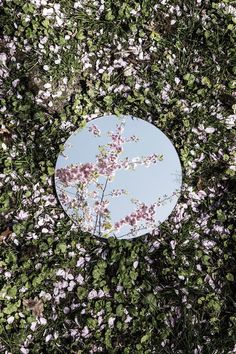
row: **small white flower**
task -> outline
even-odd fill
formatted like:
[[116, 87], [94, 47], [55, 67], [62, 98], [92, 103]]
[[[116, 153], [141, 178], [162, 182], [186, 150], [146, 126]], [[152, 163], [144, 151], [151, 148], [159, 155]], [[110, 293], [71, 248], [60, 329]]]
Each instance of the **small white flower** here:
[[51, 84], [50, 83], [46, 83], [45, 85], [44, 83], [44, 88], [49, 89], [47, 88], [51, 88]]
[[122, 291], [123, 290], [123, 286], [119, 285], [118, 284], [116, 290], [118, 291]]
[[101, 324], [103, 320], [102, 316], [99, 316], [98, 319], [98, 324], [100, 327], [100, 323]]
[[153, 243], [153, 247], [156, 249], [158, 249], [160, 246], [160, 242], [158, 241], [156, 241]]
[[82, 2], [78, 1], [74, 3], [74, 9], [78, 9], [76, 8], [81, 7], [81, 3]]
[[115, 319], [114, 317], [110, 317], [108, 321], [108, 323], [109, 327], [113, 327]]
[[[74, 251], [70, 252], [68, 252], [68, 256], [70, 257], [74, 257], [76, 255]], [[65, 158], [65, 159], [69, 159], [67, 158], [69, 157]]]
[[210, 134], [215, 132], [215, 128], [211, 127], [207, 127], [205, 130], [206, 133]]
[[40, 324], [45, 325], [47, 324], [47, 319], [46, 319], [42, 317], [43, 318], [40, 318], [39, 322], [40, 320]]
[[48, 65], [44, 65], [43, 68], [46, 72], [47, 71], [49, 70], [49, 66]]
[[65, 313], [63, 314], [68, 314], [70, 312], [70, 308], [69, 307], [65, 307], [63, 311]]
[[133, 262], [133, 266], [135, 270], [138, 266], [139, 262], [138, 261], [134, 261], [136, 262]]
[[127, 67], [124, 71], [124, 76], [126, 76], [127, 77], [132, 75], [133, 73], [133, 68], [134, 67], [131, 66]]
[[203, 246], [207, 249], [210, 249], [214, 247], [216, 243], [213, 241], [207, 240], [203, 240], [202, 242]]
[[63, 21], [59, 16], [56, 16], [56, 20], [57, 24], [60, 28], [61, 25], [62, 27]]
[[76, 266], [78, 267], [83, 266], [85, 261], [83, 257], [80, 257], [78, 261], [77, 262]]
[[85, 337], [89, 334], [89, 331], [87, 326], [85, 326], [82, 331], [82, 336]]
[[45, 341], [47, 342], [51, 340], [52, 336], [51, 334], [50, 334], [46, 336]]
[[130, 12], [130, 14], [135, 15], [138, 13], [136, 10], [132, 9]]
[[63, 269], [59, 269], [56, 274], [56, 275], [64, 277], [65, 275], [65, 271]]
[[48, 233], [48, 229], [47, 228], [43, 228], [42, 231], [42, 233]]
[[84, 69], [84, 70], [90, 67], [92, 67], [92, 65], [91, 64], [87, 62], [88, 63], [85, 63], [83, 67]]
[[48, 40], [48, 37], [44, 36], [41, 40], [40, 38], [40, 43], [42, 44], [46, 44]]
[[38, 226], [43, 226], [45, 222], [43, 218], [40, 217], [38, 221]]
[[13, 323], [14, 319], [14, 316], [10, 316], [10, 318], [9, 316], [7, 320], [8, 324], [9, 324]]
[[44, 8], [42, 12], [42, 15], [48, 17], [46, 16], [51, 16], [54, 12], [55, 11], [51, 8]]
[[227, 129], [230, 129], [234, 127], [236, 119], [236, 113], [235, 115], [231, 115], [227, 117], [225, 121]]
[[96, 290], [91, 290], [93, 291], [90, 291], [88, 295], [88, 299], [92, 299], [96, 297], [97, 297], [98, 294]]
[[28, 212], [24, 212], [22, 209], [17, 216], [18, 221], [19, 220], [23, 220], [27, 219], [29, 215]]
[[78, 330], [76, 329], [71, 329], [70, 332], [71, 336], [74, 337], [78, 334]]
[[60, 7], [61, 5], [57, 3], [55, 5], [54, 3], [54, 8], [57, 13], [60, 9]]
[[26, 15], [25, 18], [25, 22], [30, 22], [31, 17], [28, 15]]
[[63, 80], [62, 80], [65, 85], [68, 83], [68, 78], [66, 77], [64, 77]]
[[50, 293], [46, 293], [44, 297], [46, 301], [47, 300], [50, 301], [52, 297]]
[[175, 77], [175, 83], [178, 85], [180, 83], [180, 79], [177, 77]]
[[12, 82], [12, 86], [15, 87], [17, 86], [20, 80], [18, 79], [17, 79]]
[[203, 198], [207, 195], [205, 191], [201, 190], [199, 190], [197, 194], [201, 199], [205, 199]]
[[103, 297], [105, 293], [104, 292], [104, 291], [100, 289], [98, 293], [98, 297], [100, 298]]
[[225, 11], [226, 13], [234, 16], [235, 18], [236, 16], [236, 10], [232, 5], [228, 5], [226, 6], [225, 7]]
[[32, 331], [35, 331], [37, 324], [37, 322], [32, 322], [30, 328]]
[[24, 293], [25, 292], [29, 289], [28, 288], [23, 286], [23, 287], [20, 288], [19, 291], [20, 292]]
[[193, 130], [191, 131], [198, 135], [200, 134], [199, 130], [195, 128], [190, 129]]
[[84, 279], [82, 275], [80, 274], [76, 277], [76, 281], [81, 285], [84, 283]]
[[198, 265], [196, 267], [198, 271], [202, 271], [202, 268], [200, 264], [196, 264]]
[[4, 63], [2, 64], [5, 65], [7, 58], [6, 54], [4, 53], [0, 53], [0, 62]]
[[125, 321], [123, 322], [128, 323], [132, 320], [132, 317], [128, 315]]
[[76, 284], [72, 279], [69, 283], [68, 291], [72, 291]]
[[6, 278], [9, 278], [13, 275], [8, 271], [6, 271], [4, 274]]
[[22, 347], [20, 349], [21, 353], [26, 354], [30, 353], [29, 352], [29, 349]]
[[57, 91], [55, 95], [52, 96], [54, 97], [61, 97], [62, 93], [62, 91], [58, 90], [60, 91]]
[[172, 250], [174, 250], [176, 246], [176, 242], [177, 243], [175, 240], [171, 240], [173, 241], [170, 241], [170, 243]]

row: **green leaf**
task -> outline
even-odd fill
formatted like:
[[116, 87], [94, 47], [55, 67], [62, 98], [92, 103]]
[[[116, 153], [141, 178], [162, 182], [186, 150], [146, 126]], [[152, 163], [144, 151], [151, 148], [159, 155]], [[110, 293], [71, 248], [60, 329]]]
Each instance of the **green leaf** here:
[[120, 116], [121, 114], [120, 110], [117, 108], [116, 109], [115, 107], [114, 112], [117, 116]]
[[54, 174], [55, 171], [53, 167], [48, 167], [47, 169], [49, 176], [55, 175]]
[[15, 298], [15, 297], [17, 293], [17, 288], [18, 287], [15, 286], [11, 287], [8, 291], [8, 295], [14, 298]]
[[105, 17], [105, 19], [109, 21], [113, 21], [115, 18], [113, 15], [111, 10], [109, 9]]
[[155, 310], [157, 305], [157, 301], [155, 295], [151, 293], [150, 295], [149, 293], [146, 297], [146, 303], [150, 304], [149, 305], [152, 310]]
[[84, 118], [79, 124], [79, 129], [82, 129], [86, 127], [87, 123], [87, 122]]
[[124, 313], [124, 308], [122, 304], [119, 304], [116, 309], [116, 312], [117, 316], [122, 317], [122, 316]]
[[152, 31], [150, 35], [150, 38], [157, 42], [160, 42], [161, 38], [161, 36], [158, 32], [154, 31]]
[[44, 19], [42, 22], [42, 25], [46, 28], [48, 28], [50, 23], [48, 19]]
[[234, 280], [234, 275], [231, 273], [227, 273], [226, 277], [228, 281], [229, 281], [233, 282]]
[[67, 249], [67, 245], [64, 243], [60, 243], [60, 245], [59, 243], [57, 247], [58, 249], [59, 251], [60, 249], [61, 253], [65, 253]]
[[195, 80], [195, 76], [193, 74], [189, 73], [188, 73], [183, 76], [183, 77], [185, 81], [194, 82]]
[[82, 287], [78, 287], [77, 290], [77, 295], [80, 300], [84, 299], [87, 295], [87, 289]]
[[23, 12], [28, 14], [33, 13], [35, 8], [34, 8], [33, 4], [27, 3], [26, 2], [22, 8]]
[[212, 86], [210, 81], [208, 77], [203, 77], [201, 81], [203, 85], [205, 85], [209, 88], [213, 87]]
[[146, 333], [143, 337], [142, 335], [141, 342], [142, 343], [144, 343], [148, 341], [150, 337], [150, 336], [149, 332], [147, 335]]
[[123, 323], [121, 321], [117, 321], [116, 326], [119, 330], [122, 330], [123, 326]]
[[217, 210], [217, 219], [221, 221], [222, 222], [224, 222], [226, 220], [226, 216], [222, 210]]
[[111, 105], [113, 101], [113, 100], [112, 96], [107, 96], [104, 98], [104, 102], [108, 105]]
[[11, 304], [13, 303], [8, 304], [4, 309], [3, 307], [3, 311], [4, 313], [9, 315], [17, 311], [17, 310], [19, 306], [19, 300], [17, 303]]
[[133, 281], [137, 279], [138, 275], [138, 272], [134, 270], [133, 269], [130, 273], [130, 277]]

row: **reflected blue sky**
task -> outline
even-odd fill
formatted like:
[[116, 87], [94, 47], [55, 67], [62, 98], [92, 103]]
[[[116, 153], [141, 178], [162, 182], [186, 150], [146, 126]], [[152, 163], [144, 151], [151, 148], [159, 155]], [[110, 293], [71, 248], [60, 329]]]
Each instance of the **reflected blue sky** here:
[[[64, 151], [59, 156], [56, 165], [56, 169], [64, 167], [73, 164], [90, 162], [95, 163], [99, 145], [107, 144], [112, 139], [106, 134], [110, 130], [115, 131], [117, 124], [121, 122], [121, 119], [125, 119], [125, 125], [123, 136], [127, 138], [135, 134], [139, 139], [139, 142], [129, 142], [124, 144], [124, 150], [119, 159], [139, 157], [144, 157], [156, 153], [163, 156], [163, 160], [156, 163], [148, 167], [142, 165], [137, 167], [134, 171], [130, 170], [121, 170], [117, 171], [114, 180], [107, 185], [106, 194], [115, 189], [126, 189], [129, 194], [113, 198], [108, 197], [110, 201], [109, 210], [111, 211], [112, 223], [114, 223], [132, 212], [135, 206], [130, 200], [132, 197], [148, 204], [155, 202], [159, 198], [163, 199], [165, 195], [169, 196], [176, 190], [180, 190], [182, 182], [182, 174], [180, 161], [177, 153], [172, 143], [163, 132], [152, 124], [141, 119], [129, 116], [123, 116], [119, 117], [111, 115], [97, 118], [87, 123], [86, 127], [73, 133], [66, 142]], [[167, 219], [176, 204], [178, 198], [176, 196], [158, 208], [155, 217], [157, 224], [161, 223]], [[94, 123], [102, 132], [100, 137], [95, 136], [87, 129]], [[126, 226], [113, 236], [126, 238], [125, 234], [129, 233], [130, 227]], [[137, 233], [135, 237], [140, 236], [153, 230], [145, 229]], [[56, 188], [58, 193], [60, 186], [56, 180]], [[90, 191], [95, 190], [95, 185], [90, 185]], [[99, 180], [104, 183], [105, 177], [101, 176]], [[87, 202], [92, 205], [94, 204], [92, 199]], [[73, 188], [68, 188], [68, 191], [73, 193]], [[128, 238], [134, 237], [129, 234]], [[69, 215], [71, 211], [67, 211]]]

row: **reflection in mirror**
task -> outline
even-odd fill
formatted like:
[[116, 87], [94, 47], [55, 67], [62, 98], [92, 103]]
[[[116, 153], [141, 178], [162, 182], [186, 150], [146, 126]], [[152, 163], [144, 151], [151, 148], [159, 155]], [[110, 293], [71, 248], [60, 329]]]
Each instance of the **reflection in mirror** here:
[[182, 174], [180, 162], [176, 150], [166, 135], [153, 125], [141, 119], [131, 116], [123, 116], [119, 117], [111, 115], [97, 118], [87, 123], [85, 127], [74, 132], [65, 143], [63, 152], [59, 155], [56, 165], [55, 182], [57, 194], [61, 204], [65, 211], [82, 230], [103, 238], [114, 237], [121, 239], [128, 239], [141, 236], [157, 229], [160, 224], [167, 219], [175, 206], [179, 197], [182, 181]]

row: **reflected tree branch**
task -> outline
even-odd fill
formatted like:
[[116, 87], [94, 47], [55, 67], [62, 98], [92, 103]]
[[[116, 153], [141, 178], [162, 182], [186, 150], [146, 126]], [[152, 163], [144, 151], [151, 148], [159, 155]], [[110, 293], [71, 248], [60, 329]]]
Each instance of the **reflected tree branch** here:
[[[98, 214], [97, 214], [95, 223], [94, 232], [95, 233], [97, 227], [97, 223], [98, 221], [99, 232], [98, 230], [99, 234], [100, 237], [101, 233], [101, 213], [98, 217]], [[105, 192], [107, 185], [108, 181], [108, 177], [107, 176], [106, 180], [102, 193], [101, 199], [100, 202], [102, 202], [104, 198]]]

